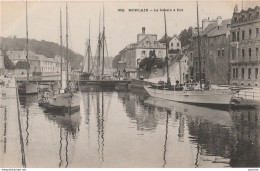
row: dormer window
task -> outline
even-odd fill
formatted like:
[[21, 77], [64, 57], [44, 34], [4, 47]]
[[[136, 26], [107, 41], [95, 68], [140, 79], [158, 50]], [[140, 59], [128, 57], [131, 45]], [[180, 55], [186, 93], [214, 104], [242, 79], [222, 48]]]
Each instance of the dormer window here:
[[252, 13], [249, 13], [249, 19], [253, 18], [252, 17]]
[[246, 20], [245, 19], [244, 13], [242, 16], [242, 21]]

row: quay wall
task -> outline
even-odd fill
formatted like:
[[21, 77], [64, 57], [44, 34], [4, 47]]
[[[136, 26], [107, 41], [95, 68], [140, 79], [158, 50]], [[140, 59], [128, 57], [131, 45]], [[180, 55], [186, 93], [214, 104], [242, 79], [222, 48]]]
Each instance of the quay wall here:
[[14, 167], [19, 168], [26, 167], [25, 152], [22, 130], [23, 126], [20, 119], [20, 113], [19, 109], [20, 107], [18, 93], [15, 78], [1, 78], [1, 80], [5, 81], [5, 86], [1, 85], [0, 90], [0, 126], [2, 127], [0, 130], [0, 148], [4, 150], [1, 156], [0, 154], [0, 168], [12, 168]]

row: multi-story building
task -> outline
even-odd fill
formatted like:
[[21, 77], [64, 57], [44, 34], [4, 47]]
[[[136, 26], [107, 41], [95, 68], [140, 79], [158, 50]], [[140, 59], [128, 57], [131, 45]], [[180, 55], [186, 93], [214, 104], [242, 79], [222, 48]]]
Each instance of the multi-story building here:
[[210, 20], [206, 19], [202, 20], [202, 26], [200, 29], [200, 63], [199, 65], [198, 45], [198, 34], [195, 30], [192, 37], [191, 45], [191, 49], [189, 53], [190, 57], [189, 58], [189, 70], [190, 78], [194, 79], [199, 82], [199, 77], [200, 71], [199, 66], [200, 64], [201, 68], [201, 79], [208, 81], [212, 84], [229, 84], [229, 50], [230, 52], [229, 45], [230, 29], [231, 19], [222, 20], [222, 17], [218, 16], [217, 19]]
[[177, 49], [181, 51], [181, 46], [182, 48], [181, 43], [181, 42], [177, 35], [176, 34], [174, 35], [173, 36], [170, 40], [169, 43], [169, 47], [168, 45], [169, 49], [170, 50], [177, 50]]
[[230, 47], [229, 49], [230, 39], [230, 34], [231, 26], [230, 28], [231, 23], [231, 19], [227, 19], [222, 21], [218, 19], [218, 26], [209, 33], [208, 34], [208, 54], [206, 61], [207, 61], [206, 66], [206, 71], [205, 75], [207, 80], [212, 84], [229, 84], [230, 77], [229, 70], [229, 59], [230, 53], [229, 55]]
[[231, 23], [231, 40], [230, 44], [231, 48], [230, 52], [231, 74], [231, 84], [249, 86], [259, 86], [260, 84], [259, 76], [260, 60], [259, 50], [260, 48], [260, 37], [259, 33], [260, 23], [260, 7], [256, 6], [254, 9], [250, 8], [247, 10], [243, 10], [239, 12], [235, 7]]
[[[40, 72], [43, 74], [41, 75], [51, 75], [55, 74], [60, 73], [60, 58], [61, 57], [57, 56], [54, 58], [48, 58], [42, 55], [36, 54], [33, 52], [29, 52], [28, 55], [28, 59], [30, 66], [29, 72], [31, 73]], [[7, 55], [11, 61], [15, 64], [20, 61], [26, 61], [26, 52], [24, 51], [7, 51]], [[64, 69], [67, 68], [65, 60], [63, 58], [63, 67]], [[69, 64], [69, 71], [71, 70], [70, 63]]]
[[166, 56], [165, 44], [161, 43], [157, 40], [157, 35], [155, 34], [146, 34], [145, 31], [145, 27], [142, 27], [142, 34], [138, 34], [137, 37], [137, 43], [133, 43], [125, 47], [123, 51], [121, 61], [125, 63], [128, 68], [137, 68], [138, 66], [138, 62], [145, 58], [145, 57], [149, 57], [150, 53], [153, 52], [156, 56], [158, 58], [163, 58], [163, 60]]
[[219, 17], [215, 20], [204, 19], [202, 22], [202, 26], [203, 27], [199, 28], [200, 32], [200, 64], [199, 62], [198, 43], [198, 31], [194, 31], [192, 36], [191, 45], [191, 49], [189, 66], [190, 70], [190, 78], [194, 79], [197, 81], [199, 81], [200, 77], [200, 71], [199, 66], [201, 66], [201, 79], [205, 80], [206, 62], [208, 54], [208, 33], [209, 33], [217, 27], [218, 23], [218, 22], [221, 18]]

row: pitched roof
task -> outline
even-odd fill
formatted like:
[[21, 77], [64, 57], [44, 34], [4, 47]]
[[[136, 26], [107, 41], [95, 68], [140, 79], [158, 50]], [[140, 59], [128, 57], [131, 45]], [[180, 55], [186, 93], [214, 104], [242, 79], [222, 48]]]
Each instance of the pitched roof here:
[[[158, 41], [161, 43], [165, 43], [165, 35]], [[167, 35], [166, 42], [168, 42], [169, 43], [172, 39], [173, 38]]]
[[209, 33], [208, 32], [208, 37], [212, 37], [222, 35], [227, 33], [230, 29], [231, 28], [227, 26], [231, 24], [231, 19], [225, 19], [227, 20], [223, 20], [220, 26], [217, 26], [214, 30]]
[[[205, 28], [205, 29], [200, 32], [200, 36], [202, 36], [206, 35], [216, 28], [217, 26], [217, 22], [215, 21], [211, 23]], [[198, 33], [196, 32], [193, 37], [197, 37], [198, 35]]]

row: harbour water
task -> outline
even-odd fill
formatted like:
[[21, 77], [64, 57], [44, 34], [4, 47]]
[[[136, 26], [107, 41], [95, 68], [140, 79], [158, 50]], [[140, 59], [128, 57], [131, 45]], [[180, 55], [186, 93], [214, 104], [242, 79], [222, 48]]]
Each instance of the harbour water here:
[[[98, 92], [84, 92], [80, 93], [81, 103], [81, 107], [80, 111], [72, 114], [66, 113], [47, 113], [37, 104], [37, 96], [28, 96], [20, 97], [21, 109], [21, 121], [26, 167], [68, 168], [97, 167], [183, 167], [193, 168], [216, 167], [260, 167], [260, 141], [259, 137], [260, 121], [260, 109], [221, 110], [195, 106], [166, 101], [148, 97], [146, 93], [142, 92], [136, 92], [100, 91]], [[2, 128], [8, 122], [8, 118], [0, 121]], [[1, 155], [7, 155], [2, 151], [5, 149], [1, 149]], [[1, 140], [8, 135], [1, 135]]]

